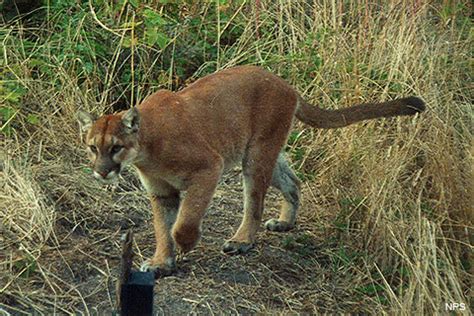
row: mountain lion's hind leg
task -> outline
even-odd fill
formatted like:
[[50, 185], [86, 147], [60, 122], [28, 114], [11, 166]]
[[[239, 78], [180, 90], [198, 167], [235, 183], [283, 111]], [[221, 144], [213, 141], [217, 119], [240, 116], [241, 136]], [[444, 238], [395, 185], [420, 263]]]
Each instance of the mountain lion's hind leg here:
[[272, 147], [265, 150], [264, 146], [260, 147], [257, 146], [254, 150], [250, 150], [243, 163], [244, 206], [244, 215], [240, 226], [235, 234], [230, 240], [226, 241], [223, 247], [223, 252], [227, 254], [240, 254], [248, 252], [252, 248], [254, 244], [257, 230], [260, 226], [262, 215], [265, 195], [271, 180], [273, 167], [275, 163], [278, 153]]
[[295, 224], [297, 211], [300, 203], [300, 182], [299, 180], [291, 169], [283, 153], [280, 153], [277, 162], [273, 171], [272, 182], [272, 186], [280, 190], [283, 194], [284, 200], [280, 213], [279, 219], [271, 219], [266, 222], [265, 226], [268, 230], [280, 232], [287, 231], [293, 228]]

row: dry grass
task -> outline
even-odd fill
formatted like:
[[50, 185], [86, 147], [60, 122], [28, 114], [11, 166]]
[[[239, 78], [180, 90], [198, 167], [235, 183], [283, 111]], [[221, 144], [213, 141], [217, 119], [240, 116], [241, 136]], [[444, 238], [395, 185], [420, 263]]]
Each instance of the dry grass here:
[[[385, 100], [396, 96], [419, 95], [427, 101], [428, 111], [418, 117], [390, 119], [364, 123], [339, 130], [314, 130], [297, 123], [287, 150], [295, 168], [304, 179], [304, 201], [297, 229], [285, 235], [260, 232], [257, 248], [245, 257], [226, 257], [220, 253], [220, 245], [236, 228], [240, 219], [241, 195], [239, 174], [234, 172], [223, 180], [206, 218], [203, 239], [197, 249], [181, 262], [178, 275], [158, 281], [156, 289], [156, 311], [176, 313], [301, 313], [344, 312], [412, 314], [445, 314], [445, 303], [466, 303], [466, 314], [471, 313], [472, 299], [473, 158], [472, 59], [469, 52], [472, 47], [472, 26], [466, 17], [472, 8], [469, 2], [444, 2], [437, 4], [420, 0], [375, 3], [363, 1], [349, 2], [343, 5], [336, 1], [321, 1], [311, 4], [302, 1], [280, 2], [261, 1], [259, 10], [252, 4], [234, 5], [224, 9], [235, 12], [230, 22], [222, 22], [219, 28], [223, 32], [238, 20], [244, 27], [241, 35], [231, 45], [220, 44], [217, 59], [201, 64], [189, 80], [199, 77], [210, 67], [223, 68], [250, 62], [264, 66], [288, 80], [309, 100], [325, 108], [336, 108], [367, 100]], [[111, 110], [113, 81], [124, 62], [120, 57], [126, 49], [120, 46], [125, 32], [98, 27], [100, 32], [114, 31], [117, 37], [106, 78], [97, 78], [94, 72], [80, 80], [72, 67], [63, 65], [54, 55], [46, 56], [54, 81], [32, 74], [31, 55], [25, 54], [28, 29], [17, 22], [2, 26], [4, 85], [7, 81], [20, 83], [28, 91], [20, 100], [21, 108], [12, 120], [13, 133], [2, 136], [0, 216], [0, 308], [16, 314], [37, 313], [92, 313], [114, 309], [114, 282], [118, 271], [120, 235], [123, 229], [133, 227], [136, 235], [137, 262], [152, 253], [153, 243], [148, 203], [136, 178], [131, 171], [117, 187], [102, 187], [87, 174], [85, 155], [75, 119], [76, 109], [83, 108], [100, 114]], [[134, 82], [134, 98], [139, 99], [158, 86], [172, 86], [174, 71], [164, 73], [157, 85], [147, 83], [155, 76], [149, 68], [143, 82]], [[266, 217], [275, 214], [277, 194], [271, 190], [268, 197]], [[207, 13], [214, 4], [189, 6], [189, 14]], [[145, 46], [137, 45], [130, 55], [143, 61], [148, 54]], [[78, 44], [88, 41], [76, 29], [66, 41]], [[27, 114], [35, 114], [41, 122], [32, 124]], [[83, 23], [98, 23], [92, 17]], [[138, 62], [132, 72], [144, 67]], [[128, 83], [123, 89], [130, 92], [132, 86]], [[45, 42], [52, 47], [61, 43]]]

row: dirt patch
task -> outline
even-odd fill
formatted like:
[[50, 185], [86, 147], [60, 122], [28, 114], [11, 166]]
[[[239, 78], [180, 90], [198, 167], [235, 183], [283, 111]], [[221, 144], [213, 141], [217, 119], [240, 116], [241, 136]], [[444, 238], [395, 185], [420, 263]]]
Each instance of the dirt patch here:
[[[211, 314], [232, 313], [298, 313], [322, 311], [333, 311], [337, 302], [337, 310], [344, 311], [350, 303], [345, 303], [346, 292], [336, 273], [332, 273], [327, 265], [328, 259], [320, 250], [325, 247], [323, 239], [316, 234], [313, 226], [306, 223], [287, 233], [274, 233], [260, 230], [256, 247], [244, 256], [227, 256], [220, 251], [225, 240], [231, 237], [240, 223], [242, 212], [242, 191], [240, 171], [235, 169], [223, 178], [204, 220], [202, 239], [197, 248], [178, 261], [179, 270], [175, 275], [157, 280], [155, 288], [155, 311], [161, 314], [178, 314], [201, 313]], [[89, 230], [71, 226], [66, 219], [58, 220], [56, 227], [57, 242], [44, 247], [39, 263], [50, 277], [61, 278], [53, 285], [43, 284], [39, 273], [28, 279], [18, 279], [17, 286], [34, 286], [43, 299], [33, 296], [24, 301], [17, 301], [12, 297], [3, 297], [2, 302], [24, 312], [40, 311], [47, 312], [57, 311], [61, 312], [82, 311], [88, 313], [112, 312], [115, 308], [115, 281], [118, 274], [120, 250], [120, 237], [126, 228], [133, 227], [135, 235], [135, 267], [154, 252], [154, 240], [150, 212], [146, 210], [140, 213], [131, 211], [130, 218], [117, 218], [118, 213], [103, 211], [97, 223], [97, 217]], [[277, 216], [280, 196], [275, 190], [270, 190], [266, 199], [266, 208], [264, 219]], [[53, 302], [52, 306], [32, 304], [37, 301]], [[54, 304], [54, 296], [61, 307], [60, 311]], [[55, 289], [58, 283], [65, 286], [61, 289]], [[116, 190], [130, 189], [123, 185]], [[39, 282], [32, 282], [31, 278], [37, 278]], [[28, 301], [32, 302], [31, 306], [24, 306]]]

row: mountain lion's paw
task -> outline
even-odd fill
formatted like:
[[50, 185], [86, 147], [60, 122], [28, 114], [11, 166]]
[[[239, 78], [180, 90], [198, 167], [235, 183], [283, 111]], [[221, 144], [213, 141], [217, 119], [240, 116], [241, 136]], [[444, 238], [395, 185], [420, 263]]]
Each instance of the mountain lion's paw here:
[[253, 248], [254, 244], [252, 243], [246, 243], [229, 240], [225, 242], [222, 249], [225, 254], [231, 255], [244, 254], [248, 252], [249, 250]]
[[198, 242], [200, 238], [200, 231], [199, 226], [193, 227], [195, 226], [186, 226], [182, 227], [177, 227], [173, 229], [172, 235], [175, 242], [178, 248], [182, 253], [186, 253], [190, 251], [195, 247]]
[[278, 232], [284, 232], [290, 230], [295, 226], [287, 222], [278, 220], [276, 219], [269, 219], [265, 224], [266, 229], [271, 231]]
[[172, 275], [176, 270], [176, 264], [174, 259], [172, 258], [168, 258], [166, 259], [164, 264], [159, 264], [155, 262], [152, 257], [152, 259], [145, 260], [140, 267], [140, 271], [145, 272], [154, 272], [155, 274], [155, 278], [160, 278]]

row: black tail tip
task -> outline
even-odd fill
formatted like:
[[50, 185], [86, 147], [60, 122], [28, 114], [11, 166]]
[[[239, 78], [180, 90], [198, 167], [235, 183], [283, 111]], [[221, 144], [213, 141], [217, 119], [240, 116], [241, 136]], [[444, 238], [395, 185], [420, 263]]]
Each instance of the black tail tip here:
[[404, 104], [406, 107], [407, 114], [412, 115], [423, 112], [426, 108], [425, 103], [421, 98], [413, 96], [412, 96], [405, 98], [401, 99], [401, 100]]

